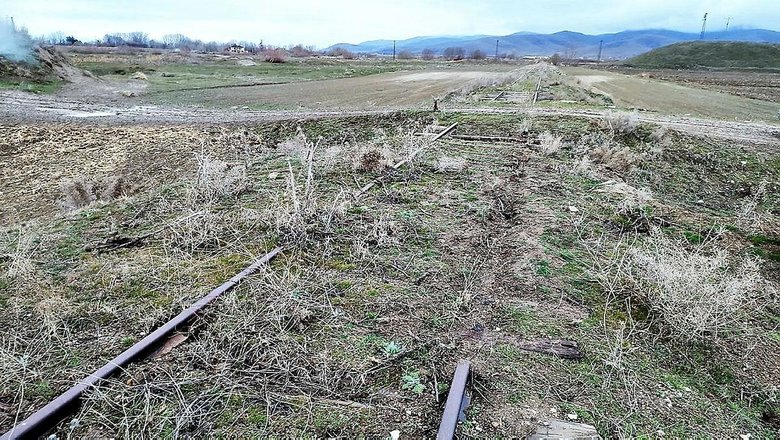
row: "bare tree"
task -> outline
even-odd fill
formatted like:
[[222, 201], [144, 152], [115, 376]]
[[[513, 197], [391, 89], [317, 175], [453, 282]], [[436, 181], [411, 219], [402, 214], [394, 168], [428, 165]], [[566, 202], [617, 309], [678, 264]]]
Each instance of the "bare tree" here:
[[132, 32], [128, 33], [125, 39], [127, 44], [131, 46], [142, 47], [148, 47], [150, 39], [148, 34], [143, 32]]
[[180, 48], [183, 46], [192, 42], [192, 40], [184, 35], [179, 33], [173, 34], [167, 34], [163, 36], [161, 40], [167, 47]]
[[56, 45], [65, 44], [65, 41], [66, 37], [64, 33], [60, 31], [55, 31], [51, 33], [45, 38], [45, 42], [49, 44]]
[[415, 58], [412, 52], [408, 50], [402, 50], [397, 54], [397, 58], [406, 60]]
[[108, 46], [112, 46], [116, 47], [125, 44], [125, 41], [121, 34], [106, 34], [103, 39], [103, 43]]
[[471, 59], [476, 60], [484, 60], [486, 57], [486, 53], [478, 49], [476, 49], [471, 52], [470, 57]]
[[461, 47], [449, 47], [444, 50], [443, 55], [444, 58], [450, 60], [461, 60], [465, 58], [465, 50]]
[[431, 49], [425, 48], [427, 49], [423, 49], [421, 55], [424, 60], [430, 60], [434, 59], [435, 55], [435, 51]]

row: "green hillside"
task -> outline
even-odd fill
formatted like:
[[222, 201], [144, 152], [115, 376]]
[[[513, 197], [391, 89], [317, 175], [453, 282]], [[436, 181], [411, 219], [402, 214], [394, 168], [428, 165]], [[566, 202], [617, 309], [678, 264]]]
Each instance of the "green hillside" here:
[[717, 68], [780, 68], [780, 44], [771, 44], [740, 42], [719, 42], [695, 41], [678, 43], [656, 49], [627, 60], [624, 64], [630, 66], [648, 68], [694, 68], [698, 67]]

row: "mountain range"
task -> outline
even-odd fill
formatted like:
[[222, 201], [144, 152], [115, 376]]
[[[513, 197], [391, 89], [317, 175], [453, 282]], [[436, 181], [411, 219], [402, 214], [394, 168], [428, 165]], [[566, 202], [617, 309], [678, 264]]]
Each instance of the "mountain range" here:
[[[468, 53], [478, 49], [491, 56], [495, 53], [497, 39], [499, 55], [510, 54], [521, 56], [549, 56], [556, 53], [577, 58], [597, 58], [600, 42], [603, 41], [602, 59], [622, 59], [634, 56], [656, 48], [683, 41], [699, 40], [700, 33], [689, 33], [659, 29], [633, 30], [609, 34], [591, 35], [575, 32], [565, 31], [548, 34], [521, 32], [500, 36], [481, 35], [463, 36], [424, 36], [396, 41], [396, 52], [407, 51], [417, 54], [428, 48], [440, 55], [447, 47], [461, 47]], [[726, 31], [707, 32], [704, 39], [708, 41], [734, 41], [780, 43], [780, 32], [762, 29], [735, 29]], [[388, 55], [393, 53], [393, 40], [374, 40], [357, 44], [339, 43], [325, 49], [343, 48], [355, 52]]]

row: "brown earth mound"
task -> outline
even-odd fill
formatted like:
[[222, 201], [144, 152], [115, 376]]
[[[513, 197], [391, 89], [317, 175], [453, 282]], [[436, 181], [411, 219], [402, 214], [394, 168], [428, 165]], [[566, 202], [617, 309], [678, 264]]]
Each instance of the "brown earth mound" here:
[[90, 72], [79, 69], [70, 64], [61, 52], [57, 51], [54, 47], [36, 47], [34, 56], [37, 63], [16, 62], [0, 57], [0, 78], [11, 80], [22, 80], [38, 82], [43, 81], [61, 80], [68, 82], [74, 82], [85, 77], [96, 79]]

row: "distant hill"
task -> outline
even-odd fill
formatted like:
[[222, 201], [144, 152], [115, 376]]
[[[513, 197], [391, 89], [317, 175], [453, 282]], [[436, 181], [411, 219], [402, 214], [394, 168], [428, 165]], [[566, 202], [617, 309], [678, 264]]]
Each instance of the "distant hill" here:
[[700, 67], [723, 68], [780, 68], [780, 44], [773, 44], [738, 42], [721, 42], [695, 41], [674, 44], [656, 49], [628, 60], [624, 63], [630, 66], [652, 68], [691, 68]]
[[[396, 51], [407, 50], [417, 54], [426, 49], [431, 49], [440, 54], [448, 47], [462, 47], [468, 52], [478, 49], [490, 55], [494, 54], [497, 40], [499, 41], [499, 54], [549, 56], [553, 54], [572, 55], [578, 58], [597, 58], [600, 41], [604, 40], [602, 59], [625, 59], [657, 48], [675, 43], [700, 39], [698, 33], [687, 33], [665, 30], [651, 30], [625, 31], [612, 34], [590, 35], [568, 31], [564, 31], [551, 34], [538, 34], [522, 32], [501, 36], [435, 36], [417, 37], [396, 42]], [[736, 29], [725, 32], [707, 32], [706, 41], [735, 41], [780, 43], [780, 32], [760, 29]], [[327, 50], [340, 47], [359, 53], [391, 54], [393, 49], [393, 40], [377, 40], [356, 44], [341, 43], [331, 46]]]

